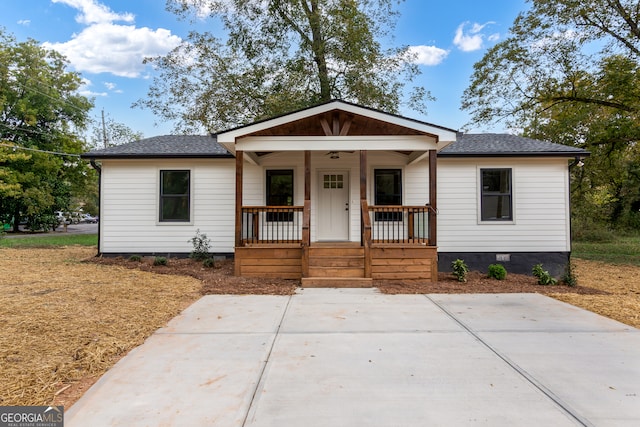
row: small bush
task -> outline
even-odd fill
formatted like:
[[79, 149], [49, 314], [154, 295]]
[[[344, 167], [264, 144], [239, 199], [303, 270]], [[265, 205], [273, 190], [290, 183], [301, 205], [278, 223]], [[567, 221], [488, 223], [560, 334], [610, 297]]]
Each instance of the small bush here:
[[532, 273], [538, 280], [538, 284], [543, 285], [553, 285], [557, 284], [557, 280], [549, 274], [549, 272], [543, 269], [541, 264], [537, 264], [532, 268]]
[[215, 260], [212, 258], [207, 258], [202, 261], [202, 263], [203, 267], [208, 268], [214, 268], [216, 267]]
[[142, 258], [140, 255], [134, 254], [127, 259], [130, 261], [135, 262], [139, 262], [143, 259]]
[[568, 286], [573, 287], [577, 286], [578, 282], [576, 277], [573, 272], [572, 267], [571, 261], [570, 260], [566, 267], [564, 277], [563, 275], [562, 281], [564, 284]]
[[205, 233], [200, 233], [199, 229], [196, 230], [196, 235], [188, 241], [193, 244], [193, 250], [190, 254], [189, 257], [193, 259], [200, 260], [205, 260], [210, 258], [209, 250], [211, 241], [210, 240]]
[[167, 264], [167, 258], [165, 257], [160, 256], [156, 256], [154, 259], [153, 265], [156, 266], [166, 266]]
[[467, 280], [468, 267], [462, 259], [457, 259], [451, 263], [452, 271], [452, 275], [460, 282], [466, 282]]
[[498, 280], [502, 280], [506, 278], [507, 272], [504, 266], [500, 264], [490, 264], [488, 270], [488, 277], [497, 279]]

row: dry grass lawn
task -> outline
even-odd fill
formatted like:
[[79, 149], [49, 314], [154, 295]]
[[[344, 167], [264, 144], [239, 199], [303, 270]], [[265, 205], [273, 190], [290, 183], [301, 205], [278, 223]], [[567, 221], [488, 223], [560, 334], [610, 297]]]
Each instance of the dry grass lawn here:
[[[140, 267], [80, 262], [95, 255], [94, 247], [68, 247], [59, 249], [0, 249], [0, 305], [2, 309], [0, 320], [0, 405], [42, 405], [55, 404], [69, 406], [92, 384], [122, 356], [141, 343], [156, 330], [204, 293], [215, 293], [223, 288], [224, 278], [211, 279], [209, 283], [190, 277], [141, 271]], [[550, 294], [552, 288], [544, 287], [543, 293], [633, 326], [640, 327], [640, 267], [608, 265], [596, 262], [576, 260], [575, 267], [580, 285], [598, 289], [607, 293], [602, 295], [566, 293]], [[290, 293], [286, 286], [273, 287], [280, 292]], [[248, 286], [253, 284], [238, 281], [234, 286]]]
[[160, 275], [120, 267], [81, 263], [79, 261], [95, 255], [95, 248], [78, 246], [61, 249], [0, 249], [0, 305], [2, 312], [0, 319], [0, 405], [46, 405], [54, 403], [68, 406], [79, 397], [78, 387], [85, 388], [112, 366], [121, 356], [140, 344], [150, 335], [200, 296], [201, 282], [190, 277]]

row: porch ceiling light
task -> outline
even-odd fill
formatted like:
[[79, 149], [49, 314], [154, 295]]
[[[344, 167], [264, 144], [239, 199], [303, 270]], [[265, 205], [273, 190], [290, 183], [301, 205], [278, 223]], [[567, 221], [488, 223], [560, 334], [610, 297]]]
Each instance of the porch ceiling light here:
[[330, 159], [339, 159], [339, 153], [336, 151], [332, 151], [328, 153], [330, 157]]

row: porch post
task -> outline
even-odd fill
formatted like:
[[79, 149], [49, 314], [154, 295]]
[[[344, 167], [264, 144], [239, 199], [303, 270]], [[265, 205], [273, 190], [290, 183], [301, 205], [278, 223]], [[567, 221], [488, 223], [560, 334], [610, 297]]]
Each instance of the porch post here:
[[236, 161], [235, 192], [236, 196], [235, 203], [235, 247], [242, 247], [242, 213], [243, 191], [243, 151], [236, 151]]
[[303, 215], [302, 238], [302, 267], [302, 277], [309, 277], [309, 257], [310, 235], [310, 218], [311, 204], [310, 200], [311, 192], [311, 153], [309, 150], [305, 150], [304, 155], [304, 160], [305, 182]]
[[432, 211], [429, 214], [429, 246], [437, 246], [437, 150], [433, 149], [429, 151], [429, 203]]
[[360, 195], [361, 217], [361, 245], [363, 246], [364, 254], [364, 278], [372, 278], [372, 262], [370, 245], [371, 243], [371, 227], [369, 219], [368, 206], [366, 201], [367, 197], [367, 150], [360, 150]]

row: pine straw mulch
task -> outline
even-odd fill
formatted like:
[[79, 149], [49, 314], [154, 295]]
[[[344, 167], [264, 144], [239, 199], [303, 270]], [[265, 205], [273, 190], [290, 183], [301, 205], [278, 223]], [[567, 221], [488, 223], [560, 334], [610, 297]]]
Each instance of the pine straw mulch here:
[[0, 249], [2, 264], [0, 271], [0, 305], [2, 312], [0, 319], [0, 405], [69, 405], [79, 398], [81, 393], [128, 351], [139, 345], [156, 330], [200, 297], [201, 282], [190, 277], [178, 276], [161, 276], [147, 272], [116, 266], [107, 267], [80, 261], [95, 255], [95, 247], [69, 247], [62, 249]]
[[[233, 262], [220, 262], [217, 268], [204, 268], [201, 263], [186, 259], [169, 259], [169, 266], [153, 266], [150, 258], [137, 263], [121, 258], [94, 258], [95, 248], [68, 247], [61, 249], [1, 249], [0, 254], [3, 260], [0, 278], [0, 302], [3, 314], [0, 318], [0, 405], [71, 405], [105, 372], [127, 352], [140, 344], [156, 330], [203, 294], [267, 294], [288, 295], [295, 292], [298, 281], [259, 278], [253, 279], [233, 277]], [[640, 267], [608, 265], [591, 261], [575, 260], [574, 265], [581, 287], [539, 286], [532, 277], [509, 274], [504, 282], [490, 279], [477, 272], [471, 273], [467, 283], [459, 283], [446, 273], [441, 273], [437, 284], [410, 282], [375, 282], [381, 291], [387, 293], [487, 293], [538, 292], [576, 305], [636, 327], [640, 327]]]

